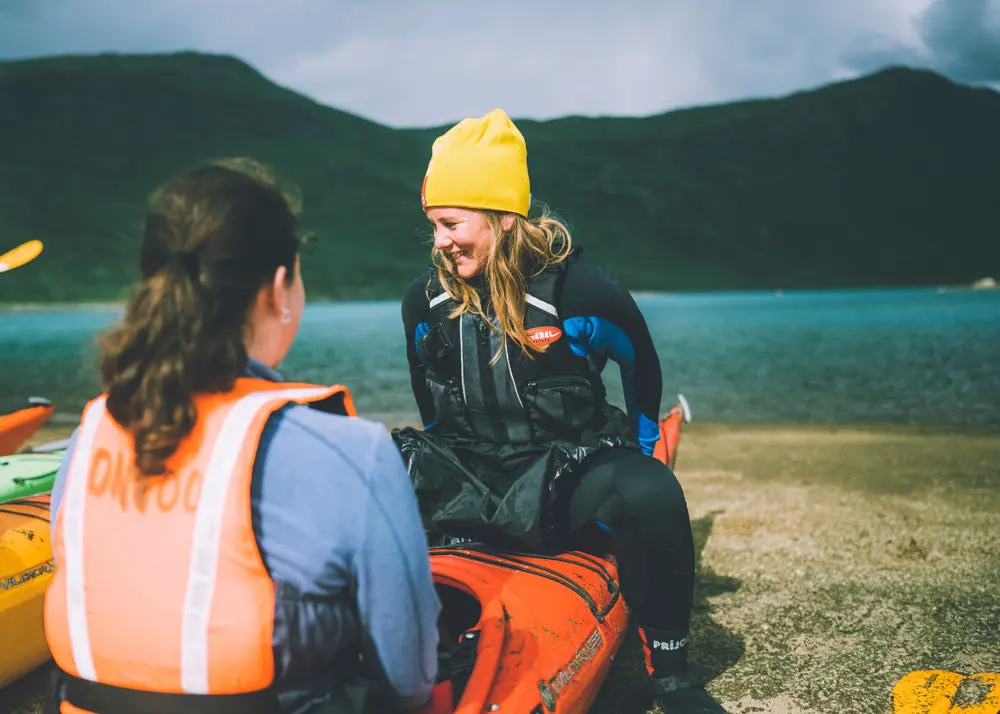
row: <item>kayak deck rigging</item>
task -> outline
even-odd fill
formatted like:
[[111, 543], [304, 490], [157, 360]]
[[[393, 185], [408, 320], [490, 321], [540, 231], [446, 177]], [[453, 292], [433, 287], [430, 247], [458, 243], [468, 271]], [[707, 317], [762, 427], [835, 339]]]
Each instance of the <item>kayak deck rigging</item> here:
[[[430, 555], [458, 557], [485, 564], [535, 575], [561, 584], [570, 589], [584, 601], [598, 622], [602, 622], [621, 597], [619, 586], [606, 567], [596, 558], [580, 551], [571, 551], [556, 555], [546, 555], [477, 546], [476, 551], [470, 551], [466, 543], [462, 545], [437, 547], [429, 550]], [[565, 573], [533, 562], [531, 560], [540, 560], [553, 561], [590, 571], [602, 578], [611, 597], [603, 607], [599, 607], [590, 591], [581, 586]]]

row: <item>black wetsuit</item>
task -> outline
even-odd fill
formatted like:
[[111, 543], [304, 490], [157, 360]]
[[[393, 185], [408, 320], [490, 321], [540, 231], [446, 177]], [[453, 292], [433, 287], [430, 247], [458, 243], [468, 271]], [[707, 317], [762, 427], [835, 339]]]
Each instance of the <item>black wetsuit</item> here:
[[[552, 341], [546, 354], [527, 360], [514, 342], [476, 316], [449, 317], [456, 305], [429, 269], [412, 283], [403, 300], [402, 311], [413, 391], [425, 428], [394, 431], [411, 473], [432, 544], [459, 537], [506, 540], [534, 547], [566, 547], [595, 525], [612, 535], [624, 594], [651, 644], [654, 667], [685, 650], [693, 591], [694, 557], [690, 521], [683, 491], [672, 471], [651, 456], [659, 435], [658, 422], [662, 386], [659, 360], [644, 319], [631, 295], [609, 274], [577, 255], [528, 282], [525, 326]], [[608, 358], [619, 363], [627, 414], [607, 403], [600, 374]]]

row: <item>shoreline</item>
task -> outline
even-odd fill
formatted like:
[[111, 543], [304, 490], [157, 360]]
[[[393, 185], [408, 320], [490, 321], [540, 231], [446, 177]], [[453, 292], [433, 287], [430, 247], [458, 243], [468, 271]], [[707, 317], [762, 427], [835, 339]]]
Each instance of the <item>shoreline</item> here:
[[124, 301], [117, 302], [109, 301], [80, 301], [78, 302], [50, 302], [0, 303], [0, 314], [22, 312], [45, 312], [87, 310], [122, 309], [126, 306]]
[[[1000, 286], [970, 284], [882, 285], [838, 287], [794, 288], [766, 288], [746, 289], [724, 288], [677, 291], [638, 289], [628, 291], [636, 299], [737, 296], [763, 296], [792, 297], [802, 294], [848, 292], [934, 292], [940, 294], [959, 292], [1000, 292]], [[69, 310], [108, 309], [123, 309], [127, 302], [123, 299], [112, 301], [91, 300], [38, 302], [0, 302], [0, 314], [14, 312], [39, 312]], [[374, 302], [398, 302], [401, 298], [397, 296], [376, 298], [368, 297], [312, 298], [307, 301], [307, 305], [344, 304]]]

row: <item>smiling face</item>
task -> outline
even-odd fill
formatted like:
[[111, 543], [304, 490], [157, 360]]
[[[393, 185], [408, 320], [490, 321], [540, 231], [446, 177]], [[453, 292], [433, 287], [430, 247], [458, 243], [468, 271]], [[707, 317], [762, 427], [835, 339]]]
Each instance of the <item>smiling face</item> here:
[[426, 214], [434, 229], [434, 247], [455, 263], [459, 276], [467, 280], [480, 274], [485, 267], [493, 237], [492, 229], [484, 213], [477, 210], [452, 207], [435, 207], [427, 209]]

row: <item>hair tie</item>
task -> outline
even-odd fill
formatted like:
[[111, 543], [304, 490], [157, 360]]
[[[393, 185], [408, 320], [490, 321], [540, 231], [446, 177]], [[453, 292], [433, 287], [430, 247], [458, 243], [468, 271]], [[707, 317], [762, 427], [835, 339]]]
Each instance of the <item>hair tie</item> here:
[[171, 251], [169, 255], [169, 262], [175, 264], [180, 265], [193, 281], [197, 282], [199, 281], [200, 268], [197, 253], [190, 251]]

